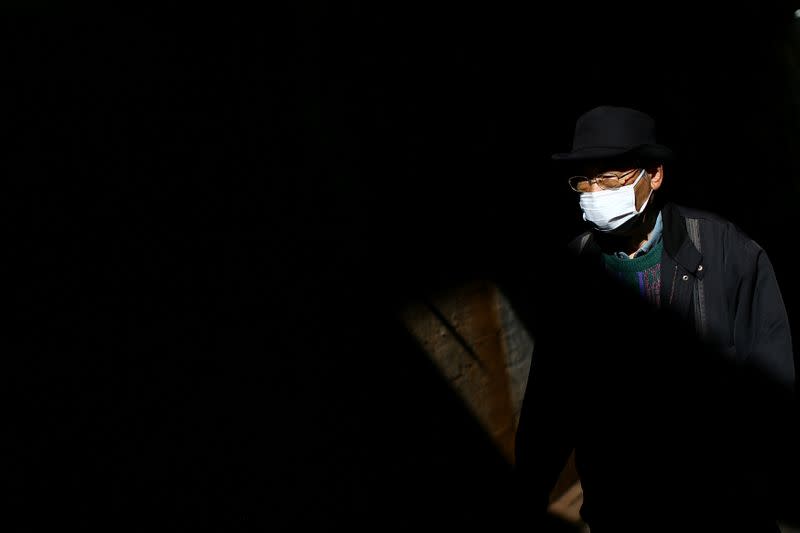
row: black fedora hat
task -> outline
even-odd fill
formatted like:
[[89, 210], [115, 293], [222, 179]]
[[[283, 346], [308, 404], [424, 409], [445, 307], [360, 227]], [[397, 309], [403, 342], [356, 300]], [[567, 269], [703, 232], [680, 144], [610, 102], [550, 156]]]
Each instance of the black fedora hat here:
[[632, 157], [643, 158], [661, 162], [673, 159], [673, 153], [669, 148], [656, 142], [655, 133], [655, 120], [647, 114], [631, 108], [611, 106], [598, 106], [580, 116], [576, 122], [571, 152], [553, 154], [552, 159], [558, 161], [579, 161]]

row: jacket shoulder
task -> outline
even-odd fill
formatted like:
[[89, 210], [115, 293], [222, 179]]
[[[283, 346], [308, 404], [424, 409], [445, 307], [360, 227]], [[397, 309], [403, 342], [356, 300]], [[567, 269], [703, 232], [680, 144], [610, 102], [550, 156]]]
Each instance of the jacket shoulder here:
[[735, 227], [735, 225], [729, 220], [715, 212], [677, 204], [670, 204], [677, 214], [684, 218], [695, 219], [700, 219], [711, 223], [725, 226], [729, 225]]
[[727, 218], [717, 213], [711, 211], [675, 204], [670, 204], [676, 214], [686, 219], [693, 219], [701, 221], [701, 225], [705, 228], [706, 233], [713, 235], [729, 243], [740, 245], [743, 249], [753, 253], [757, 253], [761, 250], [761, 246], [754, 240], [739, 226], [734, 222]]
[[574, 254], [579, 255], [584, 252], [587, 245], [590, 241], [592, 237], [591, 231], [587, 231], [582, 233], [571, 240], [567, 245], [567, 250]]
[[672, 207], [679, 216], [688, 219], [695, 219], [702, 220], [708, 226], [715, 229], [729, 231], [744, 238], [749, 239], [745, 232], [734, 222], [717, 213], [710, 211], [676, 204], [672, 204]]

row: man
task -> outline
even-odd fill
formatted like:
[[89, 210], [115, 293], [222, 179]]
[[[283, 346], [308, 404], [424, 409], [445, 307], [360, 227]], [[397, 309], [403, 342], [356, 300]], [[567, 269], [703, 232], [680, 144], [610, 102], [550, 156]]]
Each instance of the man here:
[[664, 165], [673, 158], [670, 149], [656, 142], [654, 119], [639, 110], [603, 105], [584, 113], [576, 123], [571, 151], [552, 156], [569, 177], [588, 228], [568, 246], [578, 260], [559, 289], [566, 304], [551, 303], [547, 315], [576, 333], [551, 342], [546, 334], [539, 335], [517, 435], [516, 472], [524, 505], [540, 514], [569, 454], [573, 449], [585, 496], [581, 513], [594, 533], [608, 531], [705, 530], [777, 531], [775, 512], [770, 506], [772, 483], [784, 449], [771, 436], [789, 422], [787, 410], [794, 387], [795, 375], [789, 323], [776, 277], [766, 252], [735, 225], [713, 214], [663, 201], [658, 194], [666, 177]]

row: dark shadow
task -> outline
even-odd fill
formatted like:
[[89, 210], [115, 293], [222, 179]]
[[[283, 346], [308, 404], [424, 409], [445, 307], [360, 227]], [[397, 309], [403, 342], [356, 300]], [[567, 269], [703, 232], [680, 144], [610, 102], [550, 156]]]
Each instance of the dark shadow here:
[[790, 521], [797, 521], [798, 423], [795, 397], [778, 382], [746, 364], [733, 364], [730, 357], [699, 341], [685, 324], [669, 313], [652, 311], [613, 282], [594, 275], [584, 265], [563, 261], [560, 270], [564, 277], [550, 275], [550, 285], [538, 282], [545, 273], [533, 266], [526, 279], [501, 285], [536, 339], [536, 345], [517, 445], [520, 491], [524, 500], [542, 503], [547, 495], [546, 486], [537, 488], [536, 479], [554, 479], [573, 447], [584, 490], [584, 511], [590, 524], [610, 523], [613, 530], [667, 530], [687, 523], [716, 530], [761, 531], [755, 516], [778, 516]]
[[[671, 119], [670, 140], [684, 157], [672, 193], [698, 208], [707, 199], [732, 218], [740, 217], [773, 255], [792, 319], [797, 321], [797, 286], [791, 275], [792, 224], [783, 224], [792, 195], [775, 193], [791, 173], [797, 140], [783, 121], [793, 91], [778, 99], [768, 89], [780, 84], [767, 9], [728, 10], [729, 26], [697, 8], [679, 44], [663, 38], [628, 55], [627, 39], [597, 40], [593, 29], [671, 31], [684, 15], [678, 8], [630, 27], [611, 12], [581, 12], [564, 3], [547, 17], [538, 5], [514, 12], [479, 4], [395, 6], [363, 2], [347, 5], [312, 3], [258, 17], [219, 15], [201, 25], [114, 18], [30, 16], [8, 22], [3, 117], [3, 196], [6, 327], [2, 361], [10, 506], [30, 531], [49, 525], [144, 530], [405, 530], [423, 528], [478, 531], [533, 528], [532, 504], [492, 442], [395, 317], [403, 303], [476, 278], [500, 283], [560, 379], [539, 390], [570, 400], [540, 445], [563, 433], [581, 435], [600, 468], [588, 479], [614, 489], [595, 493], [595, 509], [626, 507], [632, 518], [652, 521], [658, 502], [682, 501], [681, 512], [709, 504], [726, 518], [745, 467], [767, 465], [772, 504], [786, 521], [797, 521], [797, 430], [775, 386], [724, 364], [666, 316], [654, 316], [562, 259], [559, 249], [580, 225], [574, 199], [552, 173], [548, 156], [565, 148], [576, 115], [599, 100], [640, 104]], [[719, 153], [741, 154], [740, 175], [751, 176], [766, 159], [772, 166], [751, 189], [732, 173], [716, 174]], [[659, 58], [665, 85], [625, 83], [653, 75], [648, 58]], [[608, 336], [582, 328], [605, 315], [616, 318]], [[585, 282], [609, 297], [603, 306], [583, 302]], [[559, 531], [555, 517], [541, 517], [538, 531]], [[708, 181], [698, 187], [690, 172], [696, 164]], [[719, 95], [750, 104], [733, 111]], [[678, 53], [689, 42], [692, 55]]]

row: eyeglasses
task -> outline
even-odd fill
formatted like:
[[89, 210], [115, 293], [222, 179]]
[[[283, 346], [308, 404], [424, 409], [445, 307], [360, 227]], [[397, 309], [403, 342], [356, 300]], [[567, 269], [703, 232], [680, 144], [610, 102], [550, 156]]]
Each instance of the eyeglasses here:
[[597, 184], [599, 188], [605, 190], [612, 189], [617, 189], [625, 185], [628, 180], [640, 169], [633, 169], [623, 173], [615, 173], [609, 172], [590, 178], [586, 176], [573, 176], [569, 178], [568, 182], [571, 188], [577, 192], [590, 192], [592, 183]]

